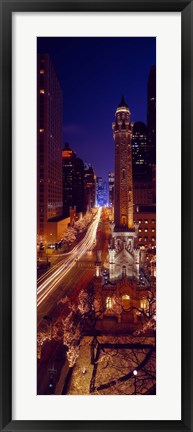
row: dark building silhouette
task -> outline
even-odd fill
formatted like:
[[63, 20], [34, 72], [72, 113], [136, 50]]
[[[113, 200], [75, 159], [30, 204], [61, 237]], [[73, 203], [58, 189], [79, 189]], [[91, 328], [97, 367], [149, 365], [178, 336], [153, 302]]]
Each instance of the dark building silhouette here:
[[147, 120], [148, 142], [149, 152], [149, 163], [153, 165], [156, 164], [156, 67], [154, 64], [151, 68], [148, 79], [148, 99]]
[[58, 79], [51, 61], [47, 54], [40, 54], [37, 59], [37, 233], [41, 241], [47, 241], [50, 235], [49, 230], [49, 220], [61, 217], [63, 212], [62, 193], [62, 161], [61, 157], [62, 141], [62, 93]]
[[152, 205], [154, 201], [153, 196], [153, 183], [152, 172], [153, 171], [149, 170], [143, 173], [135, 173], [133, 181], [133, 200], [135, 205], [142, 206], [146, 205], [144, 206]]
[[142, 173], [146, 171], [148, 163], [148, 148], [147, 133], [147, 129], [146, 125], [142, 122], [139, 121], [134, 123], [133, 129], [132, 142], [132, 160], [133, 176], [137, 173], [141, 172]]
[[148, 78], [148, 90], [147, 88], [148, 95], [147, 118], [147, 126], [140, 121], [135, 123], [133, 127], [132, 146], [133, 177], [134, 204], [144, 206], [155, 204], [156, 200], [156, 66], [152, 66]]
[[93, 168], [91, 164], [84, 164], [84, 211], [89, 211], [90, 209], [95, 207], [96, 191], [96, 177]]
[[84, 203], [84, 164], [82, 160], [78, 158], [75, 152], [70, 148], [68, 143], [66, 143], [64, 148], [62, 152], [62, 167], [63, 189], [63, 216], [68, 217], [70, 213], [70, 207], [76, 207], [76, 211], [79, 212], [83, 211]]
[[134, 204], [139, 205], [152, 205], [153, 201], [153, 187], [152, 183], [153, 179], [152, 170], [152, 165], [150, 164], [149, 157], [147, 131], [146, 125], [142, 122], [136, 122], [133, 127], [132, 146], [132, 151], [133, 173], [133, 196]]

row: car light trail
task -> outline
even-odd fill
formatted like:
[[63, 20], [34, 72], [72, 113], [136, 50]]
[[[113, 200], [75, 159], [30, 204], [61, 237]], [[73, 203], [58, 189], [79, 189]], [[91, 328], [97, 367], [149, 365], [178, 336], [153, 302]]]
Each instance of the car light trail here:
[[[88, 249], [91, 249], [95, 240], [98, 225], [101, 215], [101, 209], [100, 207], [95, 218], [89, 227], [85, 236], [74, 248], [69, 254], [69, 257], [63, 262], [56, 264], [53, 272], [53, 268], [46, 273], [46, 279], [41, 283], [39, 285], [37, 289], [37, 306], [39, 306], [54, 290], [62, 280], [66, 274], [70, 271], [75, 264], [75, 259], [79, 259], [85, 254]], [[37, 281], [41, 282], [42, 278]]]

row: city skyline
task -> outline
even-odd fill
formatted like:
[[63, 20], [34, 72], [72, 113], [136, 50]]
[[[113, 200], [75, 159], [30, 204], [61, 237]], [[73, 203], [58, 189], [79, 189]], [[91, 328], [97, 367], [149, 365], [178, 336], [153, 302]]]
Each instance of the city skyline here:
[[[62, 56], [64, 46], [50, 39], [51, 52], [54, 46], [60, 59], [60, 68], [50, 53], [38, 53], [37, 58], [37, 258], [37, 394], [68, 395], [156, 395], [156, 66], [143, 61], [147, 40], [142, 38], [79, 38], [68, 38], [68, 60]], [[132, 116], [134, 105], [139, 108]], [[127, 94], [121, 87], [129, 89]], [[129, 68], [124, 67], [126, 61]], [[108, 174], [109, 192], [107, 187]], [[61, 102], [63, 96], [63, 108]]]
[[[155, 38], [51, 38], [38, 38], [37, 49], [39, 53], [48, 53], [50, 57], [61, 85], [63, 96], [63, 131], [62, 148], [67, 141], [70, 146], [85, 163], [91, 163], [97, 176], [101, 176], [107, 182], [108, 172], [114, 171], [112, 130], [111, 126], [114, 119], [115, 110], [123, 95], [130, 108], [132, 122], [142, 121], [147, 125], [147, 92], [148, 76], [152, 65], [156, 63]], [[117, 51], [121, 60], [121, 65], [117, 60]]]

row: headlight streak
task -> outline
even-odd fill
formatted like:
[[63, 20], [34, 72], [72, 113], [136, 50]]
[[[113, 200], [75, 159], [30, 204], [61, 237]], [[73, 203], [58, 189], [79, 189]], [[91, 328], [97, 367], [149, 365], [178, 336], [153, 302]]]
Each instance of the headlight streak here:
[[[53, 273], [53, 270], [61, 266], [61, 260], [60, 262], [55, 264], [41, 276], [37, 279], [38, 284], [42, 281], [46, 279], [47, 279], [48, 275]], [[70, 256], [72, 254], [77, 252], [77, 247], [84, 243], [85, 241], [85, 236], [72, 250], [68, 252], [64, 252], [63, 254], [54, 254], [54, 257], [61, 257], [59, 258]], [[95, 220], [97, 215], [95, 215], [93, 219], [92, 226], [93, 222], [96, 222], [96, 220]], [[94, 243], [93, 246], [94, 248]]]
[[[88, 249], [91, 249], [95, 240], [96, 234], [97, 229], [101, 214], [102, 208], [99, 208], [95, 219], [89, 227], [87, 232], [85, 236], [74, 248], [69, 254], [70, 254], [69, 258], [64, 262], [57, 263], [54, 268], [57, 267], [53, 273], [53, 268], [51, 269], [52, 273], [49, 277], [50, 269], [46, 274], [46, 280], [39, 285], [37, 289], [37, 306], [39, 306], [54, 290], [62, 280], [66, 274], [70, 271], [75, 264], [76, 263], [75, 259], [79, 259], [85, 254]], [[42, 279], [40, 277], [38, 281], [39, 283]]]

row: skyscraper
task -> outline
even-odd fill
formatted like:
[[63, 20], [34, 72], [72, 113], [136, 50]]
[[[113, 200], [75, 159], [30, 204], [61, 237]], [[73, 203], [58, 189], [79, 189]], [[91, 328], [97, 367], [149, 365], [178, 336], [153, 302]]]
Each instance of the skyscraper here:
[[148, 100], [147, 121], [148, 139], [149, 155], [149, 163], [153, 165], [156, 163], [156, 67], [154, 64], [151, 68], [148, 79]]
[[95, 207], [96, 195], [96, 178], [92, 165], [88, 164], [84, 164], [84, 209], [85, 211], [89, 211], [90, 209]]
[[142, 122], [139, 121], [134, 123], [133, 129], [132, 144], [132, 158], [133, 178], [135, 175], [135, 173], [143, 173], [145, 170], [147, 166], [148, 160], [148, 152], [147, 133], [147, 129], [146, 125]]
[[82, 160], [78, 158], [75, 152], [70, 148], [68, 143], [66, 143], [64, 148], [62, 152], [62, 162], [63, 184], [63, 213], [64, 217], [69, 217], [70, 207], [76, 207], [76, 212], [82, 212], [84, 205], [84, 164]]
[[62, 161], [61, 157], [62, 135], [62, 94], [59, 82], [50, 58], [47, 54], [38, 55], [37, 66], [37, 233], [43, 241], [49, 238], [49, 220], [55, 218], [62, 216]]
[[109, 206], [112, 207], [114, 206], [114, 172], [110, 172], [108, 173], [108, 177], [109, 193]]
[[147, 126], [141, 121], [134, 123], [133, 129], [132, 146], [132, 155], [133, 177], [133, 196], [134, 204], [139, 205], [151, 205], [153, 202], [152, 172], [152, 167], [149, 158], [148, 143], [147, 134]]
[[97, 177], [96, 180], [96, 205], [101, 206], [106, 206], [107, 204], [107, 183], [104, 181], [103, 181], [102, 177]]

